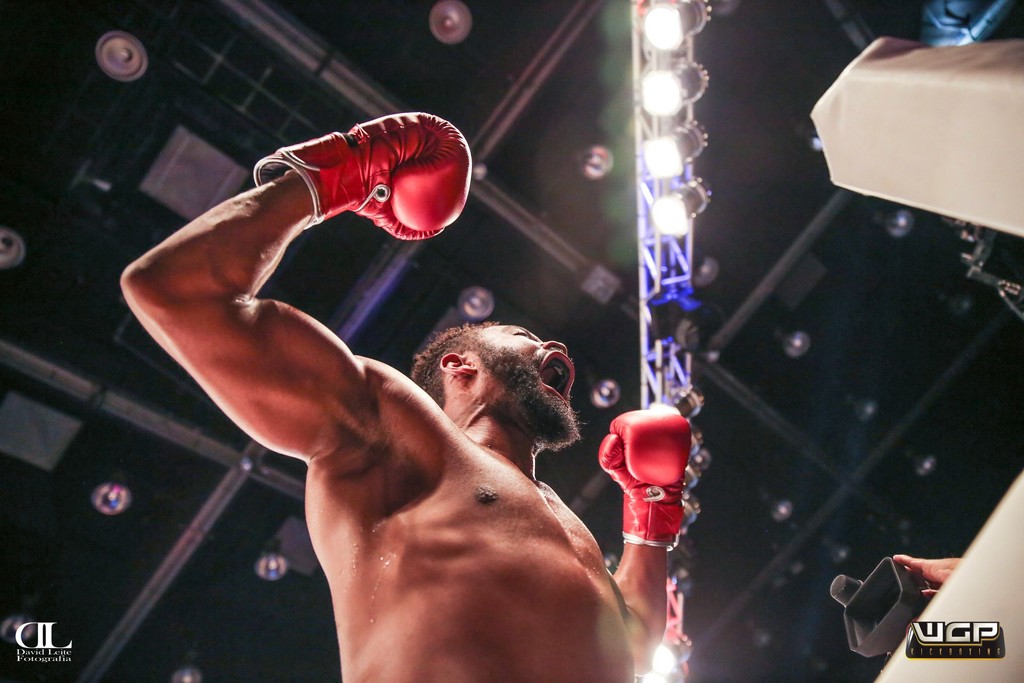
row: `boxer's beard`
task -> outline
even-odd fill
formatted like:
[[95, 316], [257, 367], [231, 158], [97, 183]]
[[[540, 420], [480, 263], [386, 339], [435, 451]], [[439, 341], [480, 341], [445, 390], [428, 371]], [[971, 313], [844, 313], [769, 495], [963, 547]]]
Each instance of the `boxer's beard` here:
[[478, 352], [487, 370], [506, 387], [506, 395], [498, 400], [499, 407], [509, 407], [522, 416], [535, 438], [534, 445], [536, 450], [560, 450], [580, 440], [578, 417], [567, 402], [543, 388], [539, 369], [520, 354], [509, 349], [497, 349], [481, 347]]

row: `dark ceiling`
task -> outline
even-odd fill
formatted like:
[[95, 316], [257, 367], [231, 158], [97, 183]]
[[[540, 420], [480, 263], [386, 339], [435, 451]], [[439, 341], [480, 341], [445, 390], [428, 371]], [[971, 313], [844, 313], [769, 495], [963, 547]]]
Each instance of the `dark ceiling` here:
[[[23, 235], [28, 252], [21, 266], [0, 272], [0, 427], [6, 451], [0, 454], [0, 618], [18, 611], [54, 623], [55, 644], [72, 641], [71, 662], [17, 663], [14, 646], [0, 642], [0, 679], [16, 681], [166, 681], [184, 663], [200, 667], [204, 681], [339, 681], [339, 664], [326, 582], [318, 568], [292, 571], [276, 583], [259, 580], [252, 566], [291, 517], [302, 519], [301, 466], [253, 446], [144, 334], [119, 297], [118, 276], [127, 263], [185, 221], [142, 190], [143, 180], [179, 125], [245, 169], [276, 148], [392, 111], [421, 110], [444, 116], [463, 130], [486, 171], [461, 218], [440, 237], [417, 245], [395, 243], [358, 217], [341, 216], [299, 238], [265, 292], [308, 311], [337, 330], [356, 351], [407, 369], [411, 355], [470, 285], [493, 290], [496, 318], [566, 342], [580, 370], [574, 403], [586, 423], [584, 443], [541, 460], [538, 472], [574, 507], [608, 553], [619, 553], [619, 492], [601, 484], [595, 449], [615, 413], [639, 406], [629, 3], [469, 0], [474, 28], [465, 43], [443, 46], [428, 31], [429, 0], [363, 2], [132, 0], [54, 3], [1, 1], [0, 222]], [[696, 295], [727, 320], [713, 352], [695, 358], [695, 378], [707, 399], [696, 421], [714, 461], [695, 490], [703, 511], [672, 560], [688, 572], [685, 626], [695, 644], [689, 681], [870, 681], [885, 662], [850, 654], [829, 583], [839, 572], [864, 578], [885, 554], [961, 554], [1024, 464], [1023, 326], [988, 287], [966, 280], [959, 255], [971, 247], [940, 217], [915, 210], [913, 231], [896, 239], [883, 226], [896, 206], [832, 187], [823, 157], [808, 145], [812, 105], [872, 35], [920, 36], [921, 2], [891, 0], [754, 0], [726, 4], [695, 42], [712, 79], [695, 112], [710, 134], [710, 146], [695, 165], [714, 191], [711, 206], [696, 222], [696, 253], [718, 259], [721, 274]], [[148, 72], [130, 83], [102, 74], [93, 55], [98, 38], [114, 28], [136, 35], [149, 52]], [[90, 504], [90, 491], [112, 478], [131, 487], [133, 504], [120, 516], [101, 516]], [[596, 181], [580, 174], [581, 154], [596, 143], [614, 152], [614, 170]], [[591, 406], [588, 383], [607, 376], [621, 382], [624, 398], [611, 410]], [[1020, 280], [1020, 241], [1000, 234], [993, 263]], [[810, 352], [797, 360], [784, 354], [780, 342], [797, 329], [811, 335]], [[1018, 5], [991, 38], [1024, 37], [1024, 18]], [[27, 448], [60, 457], [49, 469], [14, 457]], [[594, 273], [611, 275], [613, 292], [587, 293]], [[792, 502], [792, 517], [776, 522], [771, 511], [783, 499]], [[935, 466], [925, 477], [916, 472], [929, 455]]]

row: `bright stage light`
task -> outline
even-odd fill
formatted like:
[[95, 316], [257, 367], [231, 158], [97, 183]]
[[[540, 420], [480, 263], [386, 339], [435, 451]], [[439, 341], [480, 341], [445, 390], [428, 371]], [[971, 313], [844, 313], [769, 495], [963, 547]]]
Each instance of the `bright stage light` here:
[[651, 208], [651, 215], [654, 226], [661, 234], [675, 236], [683, 236], [689, 232], [691, 225], [691, 218], [682, 197], [676, 193], [657, 198]]
[[646, 168], [653, 178], [670, 178], [680, 176], [683, 171], [683, 158], [678, 144], [673, 137], [661, 137], [643, 141], [643, 155]]
[[643, 108], [650, 114], [656, 116], [671, 116], [677, 113], [684, 105], [683, 87], [678, 76], [670, 71], [656, 70], [648, 73], [644, 76], [641, 85]]
[[678, 9], [669, 5], [661, 4], [652, 7], [644, 19], [644, 34], [647, 39], [655, 48], [666, 51], [672, 51], [678, 49], [682, 43], [684, 35], [682, 21]]
[[677, 664], [676, 655], [668, 645], [663, 643], [658, 646], [654, 655], [652, 665], [654, 672], [664, 675], [670, 674]]
[[652, 672], [642, 677], [641, 678], [642, 683], [668, 683], [667, 679], [661, 674], [656, 672]]

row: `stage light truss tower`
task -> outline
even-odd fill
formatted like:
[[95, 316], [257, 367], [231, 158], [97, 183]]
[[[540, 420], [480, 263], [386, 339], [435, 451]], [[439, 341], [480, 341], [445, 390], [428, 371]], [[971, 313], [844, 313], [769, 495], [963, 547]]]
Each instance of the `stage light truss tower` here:
[[[658, 403], [672, 406], [691, 389], [691, 357], [672, 325], [655, 325], [655, 309], [690, 312], [701, 305], [692, 295], [693, 218], [705, 208], [709, 194], [694, 173], [693, 160], [707, 144], [704, 129], [694, 118], [694, 102], [703, 94], [708, 75], [694, 59], [694, 35], [700, 31], [711, 14], [706, 0], [634, 0], [632, 6], [632, 32], [636, 157], [636, 165], [642, 408]], [[645, 21], [649, 16], [657, 20], [649, 23], [661, 27], [657, 36], [645, 36]], [[665, 88], [679, 85], [680, 97], [663, 97]], [[679, 30], [665, 30], [665, 22], [679, 22]], [[658, 225], [664, 215], [675, 221], [673, 225]], [[669, 151], [670, 158], [652, 156]]]

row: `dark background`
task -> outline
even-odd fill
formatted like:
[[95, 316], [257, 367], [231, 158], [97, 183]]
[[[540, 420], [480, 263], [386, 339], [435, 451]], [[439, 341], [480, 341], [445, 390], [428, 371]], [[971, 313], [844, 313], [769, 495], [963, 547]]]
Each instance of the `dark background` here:
[[[578, 368], [574, 403], [586, 425], [583, 444], [540, 459], [539, 472], [580, 515], [608, 554], [620, 552], [620, 493], [597, 478], [596, 447], [614, 414], [639, 406], [631, 69], [628, 2], [469, 0], [474, 28], [465, 43], [443, 46], [428, 30], [429, 1], [333, 2], [285, 0], [267, 6], [282, 26], [301, 27], [321, 56], [312, 66], [273, 41], [238, 13], [248, 2], [113, 1], [107, 2], [0, 2], [0, 223], [23, 234], [28, 252], [22, 266], [0, 272], [0, 392], [14, 421], [0, 422], [14, 441], [55, 433], [51, 410], [77, 421], [52, 471], [0, 453], [0, 618], [19, 611], [55, 623], [55, 645], [73, 641], [71, 664], [15, 664], [14, 646], [0, 642], [0, 677], [18, 681], [73, 681], [99, 652], [109, 659], [105, 681], [165, 681], [186, 662], [202, 668], [204, 681], [338, 681], [339, 662], [327, 586], [319, 567], [262, 582], [252, 567], [290, 517], [302, 521], [301, 464], [256, 449], [140, 329], [121, 300], [117, 278], [126, 264], [186, 221], [139, 188], [174, 129], [182, 125], [245, 169], [279, 146], [338, 130], [388, 111], [422, 110], [448, 118], [464, 132], [487, 171], [458, 222], [437, 238], [414, 248], [392, 241], [360, 218], [343, 215], [299, 238], [264, 293], [295, 304], [341, 332], [354, 350], [408, 370], [409, 358], [470, 285], [493, 290], [496, 318], [567, 343]], [[886, 555], [951, 556], [963, 552], [1024, 463], [1021, 386], [1023, 326], [988, 287], [966, 280], [959, 255], [971, 247], [940, 217], [914, 209], [911, 233], [896, 239], [883, 226], [898, 206], [841, 191], [831, 185], [823, 156], [809, 146], [811, 106], [873, 35], [919, 38], [922, 3], [891, 0], [750, 0], [726, 3], [696, 40], [696, 52], [712, 79], [695, 111], [711, 139], [695, 166], [714, 191], [710, 208], [696, 221], [696, 253], [717, 259], [721, 274], [695, 295], [729, 320], [805, 229], [824, 226], [723, 349], [695, 358], [695, 380], [707, 397], [697, 423], [714, 460], [694, 492], [703, 510], [671, 561], [687, 574], [685, 626], [694, 642], [690, 681], [871, 681], [885, 663], [848, 652], [840, 609], [827, 592], [839, 572], [862, 578]], [[137, 35], [148, 51], [148, 71], [132, 83], [112, 80], [98, 68], [94, 52], [98, 37], [115, 28]], [[90, 505], [90, 491], [113, 478], [131, 487], [133, 503], [122, 516], [102, 516]], [[614, 170], [596, 181], [580, 174], [582, 153], [596, 143], [614, 152]], [[1000, 234], [992, 265], [1019, 281], [1020, 241]], [[597, 409], [587, 400], [591, 381], [617, 379], [624, 397], [613, 409]], [[127, 611], [161, 565], [172, 570], [147, 611]], [[582, 288], [597, 266], [614, 276], [614, 294], [603, 302]], [[135, 616], [139, 626], [118, 651], [100, 650], [120, 620]], [[782, 338], [798, 329], [811, 335], [811, 351], [796, 360], [783, 353]], [[1024, 19], [1016, 6], [991, 39], [1022, 36]], [[792, 517], [776, 522], [771, 512], [781, 499], [792, 502]], [[349, 70], [339, 89], [328, 80], [338, 64]], [[244, 451], [254, 466], [247, 472], [236, 465]], [[917, 470], [930, 455], [935, 468], [923, 476]]]

